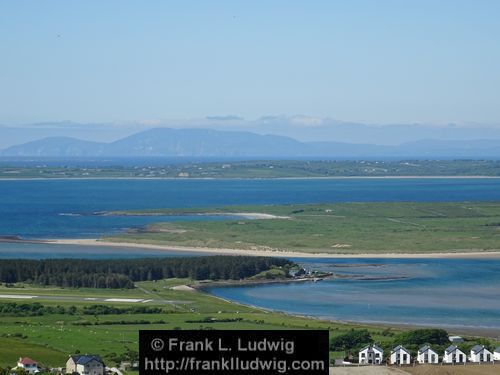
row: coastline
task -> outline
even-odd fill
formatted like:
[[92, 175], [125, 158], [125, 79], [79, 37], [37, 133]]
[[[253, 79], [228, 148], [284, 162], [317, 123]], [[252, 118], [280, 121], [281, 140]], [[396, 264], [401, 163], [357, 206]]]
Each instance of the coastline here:
[[98, 216], [215, 216], [238, 217], [251, 220], [256, 219], [262, 220], [271, 219], [291, 219], [291, 216], [282, 216], [271, 214], [266, 213], [250, 212], [189, 212], [187, 211], [183, 212], [181, 211], [177, 213], [175, 212], [170, 213], [168, 212], [150, 212], [120, 211], [103, 211], [94, 213], [91, 215]]
[[244, 302], [236, 301], [213, 294], [204, 289], [211, 287], [220, 287], [225, 285], [217, 285], [214, 282], [214, 285], [206, 285], [203, 287], [193, 287], [194, 291], [208, 294], [212, 297], [232, 304], [250, 307], [268, 313], [273, 313], [282, 314], [285, 316], [313, 320], [321, 322], [328, 322], [353, 326], [363, 328], [367, 327], [384, 329], [383, 328], [398, 330], [414, 329], [433, 328], [440, 328], [445, 329], [451, 334], [476, 337], [483, 337], [497, 339], [500, 337], [500, 328], [496, 328], [479, 326], [462, 326], [450, 325], [430, 324], [398, 323], [383, 321], [356, 321], [337, 319], [327, 317], [287, 312], [279, 309], [267, 308]]
[[324, 180], [347, 179], [500, 179], [500, 176], [482, 175], [414, 175], [362, 176], [357, 176], [312, 176], [268, 177], [181, 177], [115, 177], [111, 176], [107, 177], [11, 177], [0, 176], [0, 181], [27, 181], [34, 180], [38, 181], [53, 180]]
[[117, 242], [94, 239], [50, 239], [39, 241], [43, 243], [61, 245], [97, 246], [138, 248], [191, 253], [201, 253], [209, 255], [232, 255], [263, 256], [293, 258], [357, 258], [410, 259], [423, 259], [427, 258], [446, 259], [496, 259], [500, 258], [500, 249], [493, 251], [478, 251], [447, 253], [418, 253], [414, 254], [404, 253], [344, 253], [340, 254], [332, 253], [313, 253], [286, 251], [230, 249], [226, 248], [192, 247], [169, 245], [162, 245], [125, 242]]

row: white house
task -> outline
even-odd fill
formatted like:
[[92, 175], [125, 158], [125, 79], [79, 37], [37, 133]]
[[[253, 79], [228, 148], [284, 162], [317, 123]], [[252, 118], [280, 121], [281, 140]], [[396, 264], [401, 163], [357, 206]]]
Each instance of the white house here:
[[417, 357], [417, 361], [420, 363], [424, 363], [437, 364], [439, 361], [439, 356], [429, 345], [425, 345], [418, 350]]
[[20, 357], [17, 363], [17, 368], [21, 368], [31, 374], [40, 372], [39, 368], [38, 367], [38, 363], [32, 359], [28, 357]]
[[485, 346], [481, 345], [475, 345], [475, 346], [471, 348], [470, 355], [470, 361], [473, 362], [477, 363], [484, 362], [492, 362], [493, 360], [493, 355]]
[[445, 350], [443, 358], [443, 363], [453, 364], [454, 363], [465, 363], [467, 359], [465, 353], [458, 348], [457, 346], [453, 345], [452, 345], [445, 349]]
[[500, 347], [497, 347], [494, 352], [494, 360], [496, 361], [500, 361]]
[[397, 365], [406, 364], [410, 364], [411, 360], [411, 357], [410, 352], [400, 345], [397, 345], [391, 352], [390, 359], [390, 363], [393, 364], [399, 364]]
[[99, 356], [95, 355], [71, 355], [66, 364], [66, 373], [70, 374], [77, 373], [81, 375], [104, 375], [105, 366], [103, 362]]
[[383, 349], [375, 345], [369, 344], [371, 345], [366, 346], [360, 350], [359, 355], [359, 364], [381, 364], [383, 360]]

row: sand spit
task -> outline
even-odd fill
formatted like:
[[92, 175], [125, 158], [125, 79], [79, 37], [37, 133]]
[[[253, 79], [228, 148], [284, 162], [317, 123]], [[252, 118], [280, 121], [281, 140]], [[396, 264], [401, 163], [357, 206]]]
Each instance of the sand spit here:
[[253, 250], [222, 248], [196, 247], [190, 247], [169, 245], [149, 244], [125, 242], [118, 242], [95, 239], [52, 239], [50, 240], [45, 240], [44, 243], [64, 245], [97, 246], [138, 248], [180, 252], [184, 251], [187, 253], [191, 252], [211, 254], [230, 255], [265, 256], [293, 258], [398, 258], [402, 259], [406, 258], [413, 259], [438, 258], [454, 258], [463, 259], [468, 258], [483, 259], [500, 258], [500, 250], [445, 253], [420, 253], [416, 254], [394, 253], [364, 253], [360, 254], [354, 253], [344, 253], [340, 254], [334, 253], [313, 253], [299, 252], [280, 250]]

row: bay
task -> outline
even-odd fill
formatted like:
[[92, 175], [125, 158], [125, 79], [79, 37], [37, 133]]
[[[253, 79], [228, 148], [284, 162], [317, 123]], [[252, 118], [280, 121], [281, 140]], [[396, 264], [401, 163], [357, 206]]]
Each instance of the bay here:
[[338, 179], [265, 179], [247, 180], [243, 179], [185, 180], [141, 180], [137, 179], [71, 180], [0, 180], [0, 235], [15, 235], [27, 238], [91, 238], [165, 220], [217, 220], [213, 217], [188, 216], [161, 218], [157, 217], [97, 216], [91, 214], [99, 211], [142, 209], [155, 208], [210, 207], [230, 205], [289, 204], [330, 202], [405, 201], [489, 201], [500, 200], [500, 179], [478, 178], [420, 178], [370, 179], [342, 178]]
[[332, 259], [311, 260], [295, 259], [305, 267], [354, 276], [350, 278], [296, 283], [211, 288], [207, 291], [217, 296], [242, 303], [295, 314], [335, 320], [359, 322], [395, 324], [417, 326], [434, 326], [446, 328], [473, 328], [500, 331], [500, 259], [376, 259]]
[[[290, 204], [327, 202], [442, 201], [500, 201], [500, 179], [424, 178], [378, 179], [347, 179], [220, 180], [0, 180], [0, 235], [14, 235], [26, 238], [93, 238], [160, 221], [193, 220], [220, 220], [228, 218], [213, 216], [171, 216], [157, 217], [135, 216], [95, 216], [93, 212], [102, 211], [155, 208], [214, 207], [227, 205]], [[450, 259], [332, 259], [315, 260], [295, 259], [306, 267], [327, 270], [351, 276], [344, 279], [327, 280], [316, 283], [299, 283], [243, 287], [212, 288], [208, 292], [227, 299], [280, 311], [323, 318], [363, 322], [379, 322], [431, 326], [500, 329], [500, 260]], [[36, 243], [0, 243], [0, 258], [106, 258], [154, 256], [181, 256], [185, 253], [146, 249], [51, 245]]]

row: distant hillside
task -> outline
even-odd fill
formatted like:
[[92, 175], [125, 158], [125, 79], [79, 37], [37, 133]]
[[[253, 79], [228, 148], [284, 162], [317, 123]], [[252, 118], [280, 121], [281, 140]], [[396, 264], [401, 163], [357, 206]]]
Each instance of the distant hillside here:
[[259, 156], [268, 157], [291, 156], [308, 156], [314, 153], [310, 146], [290, 138], [272, 135], [260, 135], [248, 132], [217, 131], [206, 129], [181, 129], [157, 128], [144, 131], [110, 143], [101, 143], [84, 141], [72, 138], [60, 137], [47, 138], [10, 147], [0, 152], [1, 156], [34, 156], [57, 157], [106, 156], [125, 157], [182, 156], [207, 157], [236, 157]]
[[304, 156], [311, 154], [308, 146], [291, 138], [273, 135], [260, 135], [248, 132], [226, 131], [220, 131], [205, 129], [179, 129], [157, 128], [135, 134], [107, 145], [105, 152], [107, 156], [176, 156], [225, 157], [258, 156], [277, 157], [283, 155], [289, 156], [294, 155]]
[[95, 156], [102, 155], [106, 144], [96, 142], [86, 141], [68, 137], [50, 137], [7, 148], [6, 150], [0, 151], [0, 155], [5, 156], [22, 156], [55, 157], [63, 157], [67, 156], [76, 157]]
[[240, 131], [221, 131], [206, 129], [182, 129], [156, 128], [137, 133], [111, 143], [90, 142], [68, 137], [51, 137], [10, 147], [0, 152], [0, 156], [61, 157], [232, 157], [243, 158], [247, 157], [274, 158], [322, 157], [329, 158], [389, 158], [393, 157], [408, 158], [500, 158], [500, 140], [449, 141], [445, 140], [425, 140], [410, 142], [395, 146], [367, 144], [354, 144], [338, 142], [300, 142], [292, 138], [274, 135], [263, 135]]

